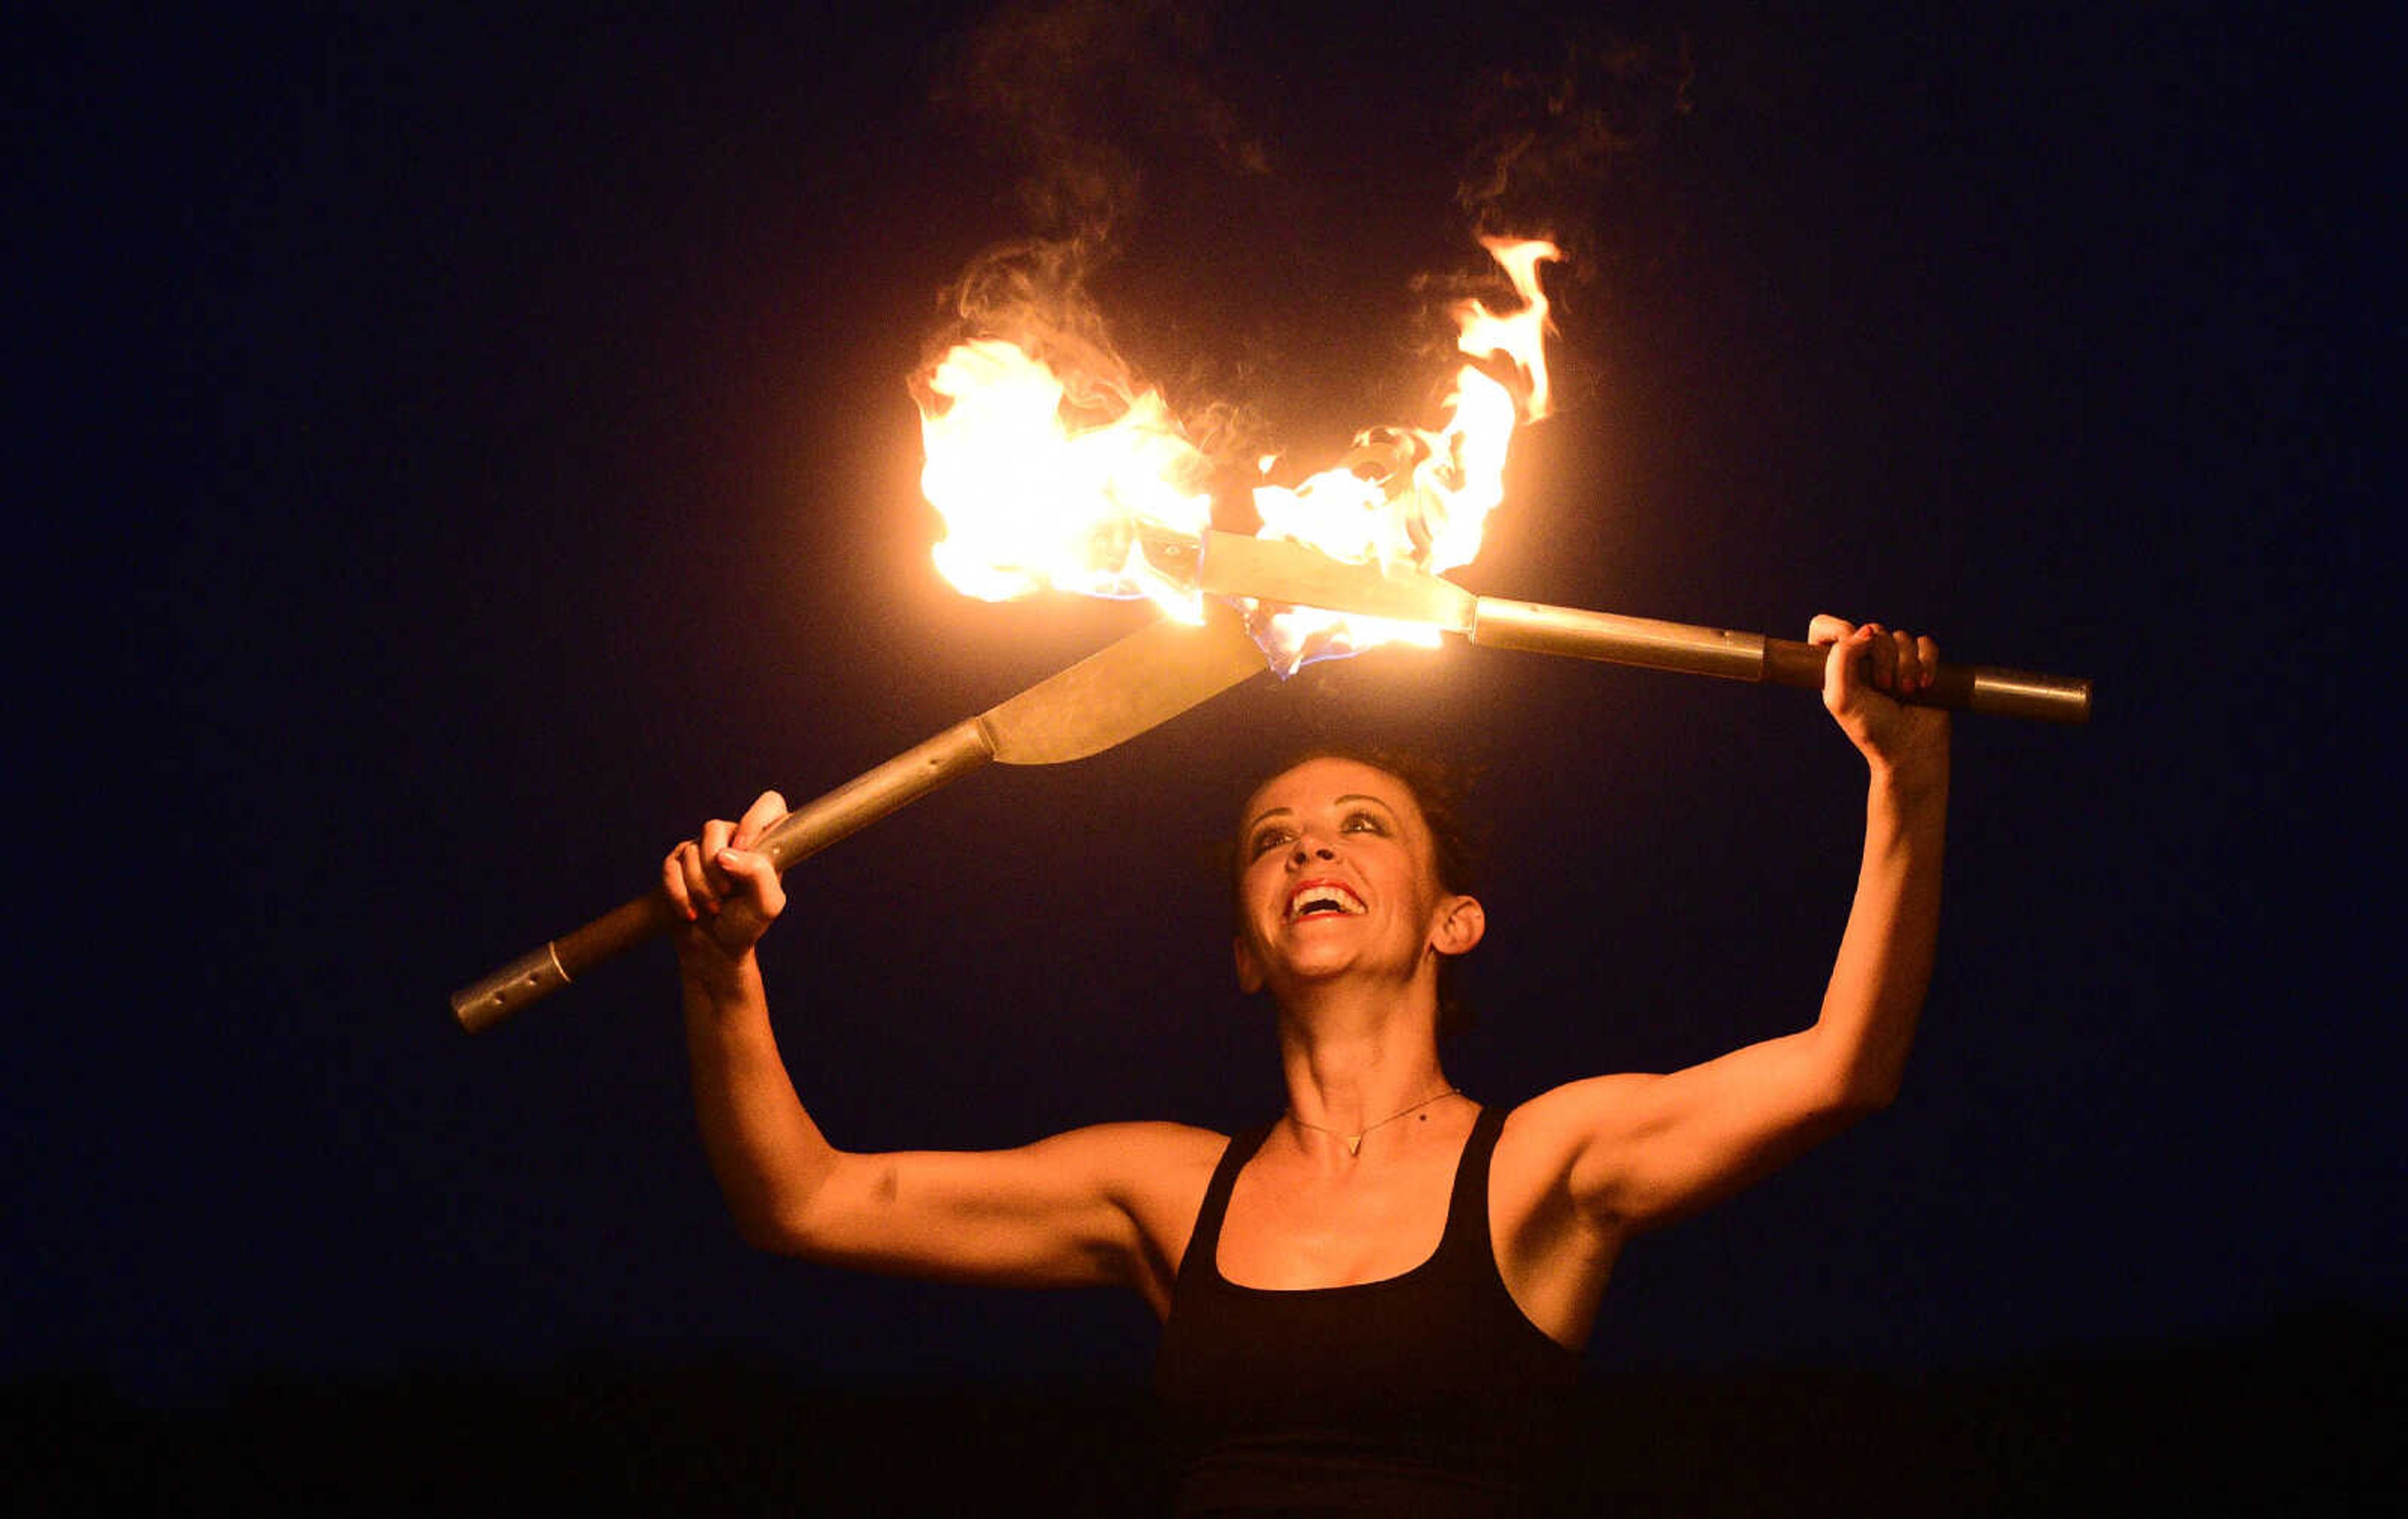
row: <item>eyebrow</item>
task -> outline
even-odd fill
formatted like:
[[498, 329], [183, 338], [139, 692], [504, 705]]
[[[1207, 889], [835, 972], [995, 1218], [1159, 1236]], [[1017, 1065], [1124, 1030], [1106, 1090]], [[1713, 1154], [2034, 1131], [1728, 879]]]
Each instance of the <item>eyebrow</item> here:
[[[1346, 794], [1333, 799], [1335, 804], [1369, 803], [1396, 815], [1396, 808], [1381, 798], [1364, 794]], [[1280, 807], [1268, 810], [1248, 822], [1241, 830], [1241, 834], [1250, 834], [1266, 820], [1278, 816], [1291, 814], [1294, 809]]]

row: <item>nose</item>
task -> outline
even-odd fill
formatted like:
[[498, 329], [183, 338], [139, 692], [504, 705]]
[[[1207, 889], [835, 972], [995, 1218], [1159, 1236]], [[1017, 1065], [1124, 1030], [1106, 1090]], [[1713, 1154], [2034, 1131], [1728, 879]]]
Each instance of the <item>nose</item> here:
[[1331, 861], [1336, 858], [1334, 847], [1328, 841], [1317, 839], [1309, 835], [1299, 834], [1293, 850], [1291, 859], [1293, 865], [1303, 866], [1315, 860]]

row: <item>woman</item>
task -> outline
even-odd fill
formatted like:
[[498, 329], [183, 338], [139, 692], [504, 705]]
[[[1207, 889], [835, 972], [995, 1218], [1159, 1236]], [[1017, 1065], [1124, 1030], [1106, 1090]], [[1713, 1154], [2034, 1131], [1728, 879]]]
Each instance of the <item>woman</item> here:
[[775, 871], [748, 847], [784, 812], [773, 793], [735, 822], [714, 821], [664, 861], [664, 889], [689, 920], [678, 941], [696, 1104], [712, 1165], [746, 1238], [763, 1247], [867, 1268], [1014, 1286], [1126, 1285], [1167, 1321], [1158, 1382], [1185, 1454], [1181, 1512], [1498, 1512], [1517, 1502], [1538, 1411], [1569, 1381], [1621, 1247], [1635, 1235], [1740, 1189], [1895, 1095], [1933, 959], [1949, 762], [1946, 714], [1890, 699], [1928, 686], [1939, 661], [1932, 640], [1818, 616], [1809, 637], [1828, 648], [1824, 701], [1870, 767], [1865, 849], [1856, 896], [1818, 1019], [1810, 1026], [1670, 1075], [1624, 1074], [1573, 1082], [1500, 1113], [1455, 1091], [1438, 1055], [1440, 967], [1481, 941], [1484, 909], [1447, 879], [1429, 821], [1406, 780], [1354, 759], [1312, 759], [1264, 782], [1241, 817], [1234, 953], [1240, 983], [1274, 997], [1287, 1107], [1277, 1122], [1233, 1139], [1179, 1124], [1105, 1124], [1001, 1153], [853, 1154], [830, 1146], [796, 1097], [774, 1042], [753, 947], [784, 904]]

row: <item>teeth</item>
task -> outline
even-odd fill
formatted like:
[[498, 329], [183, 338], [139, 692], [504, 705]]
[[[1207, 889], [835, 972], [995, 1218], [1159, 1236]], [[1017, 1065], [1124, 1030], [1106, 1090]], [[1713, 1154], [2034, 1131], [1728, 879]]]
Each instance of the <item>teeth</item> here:
[[1368, 910], [1362, 901], [1341, 886], [1320, 884], [1306, 888], [1292, 898], [1288, 914], [1291, 921], [1311, 913], [1317, 908], [1326, 907], [1347, 915], [1360, 914]]

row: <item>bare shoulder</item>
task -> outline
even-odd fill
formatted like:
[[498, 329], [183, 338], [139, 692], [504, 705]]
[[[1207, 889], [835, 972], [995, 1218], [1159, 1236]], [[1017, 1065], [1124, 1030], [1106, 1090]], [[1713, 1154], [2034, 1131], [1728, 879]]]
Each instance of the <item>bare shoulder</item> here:
[[1506, 1118], [1500, 1147], [1509, 1139], [1519, 1145], [1543, 1150], [1560, 1146], [1579, 1147], [1594, 1140], [1601, 1125], [1611, 1125], [1617, 1116], [1635, 1117], [1645, 1098], [1662, 1078], [1649, 1073], [1631, 1072], [1593, 1077], [1568, 1082], [1546, 1091], [1515, 1107]]
[[1572, 1185], [1575, 1171], [1605, 1142], [1643, 1126], [1648, 1097], [1662, 1078], [1636, 1071], [1578, 1080], [1548, 1090], [1516, 1106], [1508, 1113], [1498, 1139], [1494, 1165], [1500, 1181], [1529, 1197]]
[[1055, 1287], [1118, 1283], [1136, 1286], [1152, 1299], [1167, 1301], [1168, 1287], [1225, 1140], [1209, 1132], [1177, 1124], [1092, 1125], [1006, 1150], [889, 1152], [844, 1155], [811, 1197], [807, 1213], [794, 1221], [786, 1249], [834, 1264], [999, 1285]]
[[1166, 1121], [1104, 1123], [1065, 1132], [1029, 1147], [1032, 1154], [1087, 1178], [1088, 1184], [1147, 1222], [1151, 1233], [1176, 1228], [1192, 1220], [1228, 1139], [1209, 1129]]
[[1214, 1170], [1226, 1148], [1228, 1137], [1207, 1129], [1168, 1122], [1131, 1122], [1098, 1125], [1064, 1134], [1042, 1144], [1061, 1147], [1134, 1225], [1140, 1247], [1137, 1285], [1159, 1313], [1168, 1311], [1170, 1291]]
[[1199, 1168], [1208, 1175], [1227, 1143], [1227, 1137], [1211, 1130], [1168, 1121], [1135, 1121], [1099, 1124], [1070, 1130], [1038, 1142], [1031, 1150], [1048, 1151], [1060, 1159], [1092, 1168], [1095, 1172], [1140, 1182], [1151, 1177], [1175, 1177]]

